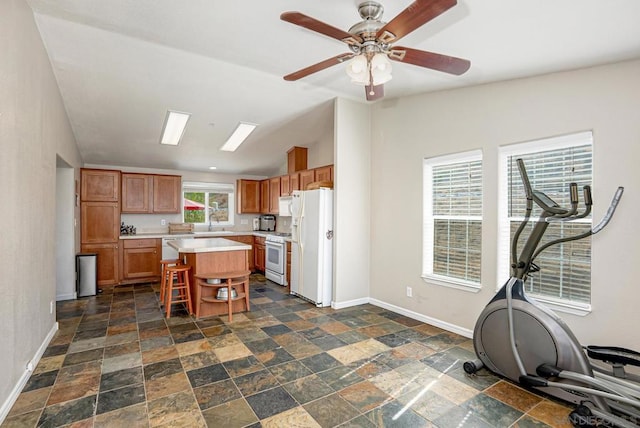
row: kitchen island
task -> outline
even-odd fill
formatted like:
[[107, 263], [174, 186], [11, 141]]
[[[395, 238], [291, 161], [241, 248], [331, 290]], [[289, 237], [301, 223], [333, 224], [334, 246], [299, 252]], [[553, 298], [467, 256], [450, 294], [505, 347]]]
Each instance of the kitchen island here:
[[[200, 274], [213, 274], [234, 271], [243, 271], [249, 269], [249, 252], [252, 248], [250, 245], [222, 238], [210, 238], [208, 239], [180, 239], [169, 241], [168, 245], [177, 250], [182, 261], [192, 267], [189, 276], [190, 287], [193, 309], [195, 313], [195, 300], [197, 283], [194, 276]], [[220, 300], [220, 304], [206, 304], [201, 307], [200, 316], [227, 314], [226, 300]], [[243, 312], [247, 310], [244, 300], [235, 300], [233, 304], [233, 312]]]

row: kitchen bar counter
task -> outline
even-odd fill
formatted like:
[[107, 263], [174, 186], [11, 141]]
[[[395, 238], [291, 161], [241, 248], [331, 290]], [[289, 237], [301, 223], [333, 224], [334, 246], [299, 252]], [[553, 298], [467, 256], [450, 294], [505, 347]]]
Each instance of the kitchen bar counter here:
[[177, 239], [169, 241], [168, 245], [175, 249], [180, 253], [201, 253], [226, 251], [251, 250], [252, 246], [223, 238], [206, 238], [204, 239]]
[[[168, 244], [179, 252], [179, 258], [192, 267], [189, 273], [190, 290], [191, 298], [195, 300], [197, 283], [195, 275], [201, 274], [214, 275], [218, 273], [233, 271], [244, 271], [249, 270], [249, 251], [253, 246], [222, 238], [196, 239], [180, 239], [169, 241]], [[221, 300], [222, 304], [210, 303], [201, 305], [200, 316], [203, 317], [228, 313], [226, 302]], [[234, 312], [243, 312], [247, 310], [244, 299], [233, 301]], [[203, 290], [203, 295], [209, 297], [210, 290]], [[192, 311], [195, 312], [196, 301], [192, 301]]]

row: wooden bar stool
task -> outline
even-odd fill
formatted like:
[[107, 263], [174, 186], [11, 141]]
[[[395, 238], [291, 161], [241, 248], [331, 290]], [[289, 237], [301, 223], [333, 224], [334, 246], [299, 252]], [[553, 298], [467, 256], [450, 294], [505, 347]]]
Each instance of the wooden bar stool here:
[[[201, 304], [226, 304], [229, 322], [232, 322], [233, 307], [233, 303], [238, 300], [245, 299], [246, 310], [250, 311], [249, 286], [249, 277], [251, 272], [248, 270], [243, 271], [237, 271], [207, 274], [201, 274], [195, 275], [196, 281], [195, 312], [196, 319], [200, 317]], [[227, 291], [227, 299], [217, 299], [218, 292], [224, 289]], [[233, 297], [234, 288], [237, 296]], [[207, 289], [211, 291], [202, 293]]]
[[160, 300], [164, 305], [165, 299], [167, 283], [167, 267], [172, 266], [179, 265], [182, 261], [179, 259], [165, 259], [160, 261], [161, 267], [161, 273], [160, 296]]
[[[189, 271], [192, 269], [190, 265], [179, 264], [181, 265], [167, 266], [166, 271], [168, 276], [166, 290], [166, 300], [165, 304], [166, 310], [166, 318], [170, 318], [171, 305], [177, 303], [185, 303], [189, 314], [193, 314], [189, 280]], [[179, 290], [178, 295], [174, 297], [174, 290]]]

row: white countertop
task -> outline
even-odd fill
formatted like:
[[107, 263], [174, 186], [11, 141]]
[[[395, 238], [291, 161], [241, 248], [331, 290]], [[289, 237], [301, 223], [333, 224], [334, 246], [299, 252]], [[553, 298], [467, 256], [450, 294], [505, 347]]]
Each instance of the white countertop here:
[[[265, 237], [275, 232], [261, 231], [213, 231], [211, 232], [205, 231], [203, 232], [198, 232], [182, 234], [171, 234], [159, 232], [157, 233], [140, 233], [133, 235], [121, 235], [119, 239], [159, 239], [163, 238], [180, 239], [197, 239], [201, 240], [204, 238], [224, 238], [230, 236], [256, 236]], [[285, 241], [291, 241], [291, 236], [285, 237]]]
[[192, 238], [190, 239], [177, 239], [169, 241], [168, 245], [175, 249], [180, 253], [194, 253], [217, 252], [228, 251], [247, 250], [251, 250], [253, 246], [246, 244], [222, 238], [214, 238], [196, 239]]

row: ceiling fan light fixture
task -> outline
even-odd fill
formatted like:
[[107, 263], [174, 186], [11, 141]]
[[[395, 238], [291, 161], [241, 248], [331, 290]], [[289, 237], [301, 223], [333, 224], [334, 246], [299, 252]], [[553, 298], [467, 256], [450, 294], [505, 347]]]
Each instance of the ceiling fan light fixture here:
[[371, 70], [371, 74], [373, 78], [373, 85], [378, 85], [383, 84], [391, 80], [392, 76], [391, 74], [392, 70], [392, 66], [386, 54], [382, 53], [376, 53], [371, 60], [370, 65]]
[[347, 74], [351, 79], [353, 83], [361, 85], [365, 85], [369, 84], [369, 80], [368, 61], [365, 54], [360, 54], [355, 56], [352, 60], [348, 62], [346, 69]]

